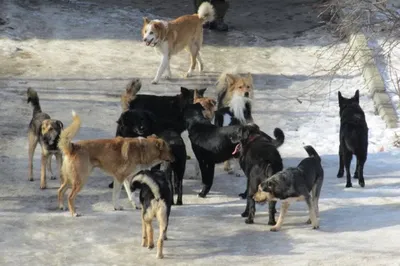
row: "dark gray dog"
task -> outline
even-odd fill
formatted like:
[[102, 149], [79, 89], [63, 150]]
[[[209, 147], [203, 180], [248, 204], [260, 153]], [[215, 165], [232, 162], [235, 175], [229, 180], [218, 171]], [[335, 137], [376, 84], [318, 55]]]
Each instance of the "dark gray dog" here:
[[318, 222], [319, 212], [318, 204], [321, 188], [323, 183], [324, 173], [323, 169], [321, 165], [321, 160], [318, 154], [312, 146], [304, 146], [304, 149], [308, 152], [309, 157], [302, 160], [297, 167], [291, 167], [281, 171], [273, 175], [261, 183], [258, 188], [258, 192], [253, 197], [256, 202], [274, 201], [281, 200], [281, 209], [277, 224], [271, 228], [271, 231], [279, 231], [283, 223], [284, 218], [291, 202], [302, 200], [305, 200], [308, 206], [310, 219], [306, 222], [312, 224], [313, 229], [319, 228], [319, 220]]
[[42, 151], [41, 162], [41, 176], [40, 189], [46, 189], [46, 165], [51, 175], [51, 179], [55, 179], [51, 167], [51, 159], [52, 155], [56, 156], [59, 172], [61, 175], [62, 156], [58, 146], [58, 142], [60, 134], [63, 128], [63, 124], [60, 120], [51, 119], [49, 115], [43, 112], [42, 112], [37, 92], [31, 88], [28, 88], [27, 93], [27, 102], [31, 104], [33, 108], [33, 114], [30, 122], [28, 131], [29, 151], [29, 181], [33, 181], [33, 158], [36, 147], [39, 141]]

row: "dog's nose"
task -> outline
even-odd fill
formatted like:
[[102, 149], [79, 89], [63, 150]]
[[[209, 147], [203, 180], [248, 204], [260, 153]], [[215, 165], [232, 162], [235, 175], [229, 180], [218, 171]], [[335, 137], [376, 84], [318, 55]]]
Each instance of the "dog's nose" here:
[[146, 42], [148, 40], [145, 38], [143, 38], [143, 41]]
[[142, 130], [144, 129], [144, 126], [140, 126], [139, 129]]
[[249, 97], [249, 92], [245, 92], [244, 96], [247, 97]]

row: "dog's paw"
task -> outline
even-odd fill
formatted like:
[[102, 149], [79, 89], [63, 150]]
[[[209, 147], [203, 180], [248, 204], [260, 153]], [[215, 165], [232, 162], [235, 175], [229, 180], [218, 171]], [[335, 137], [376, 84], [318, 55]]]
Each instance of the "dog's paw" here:
[[46, 184], [41, 184], [40, 187], [40, 189], [46, 189]]
[[73, 213], [73, 215], [71, 216], [76, 217], [80, 217], [82, 215], [78, 213]]
[[181, 200], [177, 200], [176, 205], [183, 205], [183, 204]]
[[108, 186], [109, 188], [113, 188], [114, 186], [114, 182], [111, 182]]
[[163, 259], [164, 258], [163, 254], [157, 254], [156, 257], [158, 259]]
[[317, 230], [315, 229], [319, 229], [319, 225], [314, 225], [313, 224], [312, 229]]
[[171, 79], [171, 75], [165, 75], [162, 77], [166, 80], [170, 80]]
[[52, 180], [56, 180], [56, 176], [51, 176], [50, 179]]
[[253, 224], [254, 222], [254, 220], [253, 219], [249, 219], [249, 218], [245, 220], [245, 223], [248, 224]]
[[148, 249], [150, 249], [150, 250], [154, 248], [154, 243], [150, 243], [152, 244], [149, 244]]
[[164, 235], [163, 238], [163, 240], [167, 241], [168, 239], [167, 235]]
[[58, 208], [59, 210], [64, 211], [67, 209], [62, 205], [61, 204]]
[[114, 206], [114, 210], [117, 211], [122, 211], [123, 209], [123, 207], [121, 206]]
[[306, 224], [311, 224], [311, 219], [308, 219], [306, 222]]
[[361, 187], [365, 187], [365, 183], [364, 179], [359, 179], [359, 182], [358, 182], [360, 186]]
[[32, 177], [28, 178], [28, 181], [32, 181], [31, 182], [35, 180], [33, 179], [35, 178]]
[[184, 78], [188, 78], [192, 76], [192, 73], [191, 72], [187, 72], [184, 74], [183, 75]]
[[248, 217], [249, 215], [249, 213], [245, 211], [246, 212], [244, 212], [240, 215], [243, 217]]
[[280, 229], [280, 227], [274, 226], [270, 228], [270, 231], [273, 232], [278, 232]]
[[351, 182], [349, 183], [350, 182], [346, 183], [346, 187], [345, 185], [346, 188], [352, 187], [352, 183]]
[[337, 178], [342, 178], [344, 175], [344, 171], [339, 171], [337, 174]]
[[276, 221], [274, 220], [269, 220], [268, 223], [268, 225], [276, 225]]
[[151, 82], [151, 84], [158, 84], [158, 80], [157, 79], [153, 79]]
[[235, 175], [236, 177], [240, 177], [241, 176], [239, 172], [236, 172]]
[[245, 193], [240, 193], [239, 196], [240, 197], [243, 199], [246, 199], [247, 198], [247, 194]]

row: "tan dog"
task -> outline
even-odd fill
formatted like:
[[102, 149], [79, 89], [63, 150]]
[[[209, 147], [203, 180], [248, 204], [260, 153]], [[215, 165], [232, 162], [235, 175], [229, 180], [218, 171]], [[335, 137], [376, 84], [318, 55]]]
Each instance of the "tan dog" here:
[[233, 96], [235, 95], [251, 99], [255, 98], [253, 92], [254, 88], [252, 75], [249, 72], [246, 76], [242, 76], [238, 74], [231, 74], [224, 72], [220, 76], [217, 82], [217, 87], [216, 87], [218, 95], [218, 109], [222, 107], [228, 107], [231, 101]]
[[[242, 108], [248, 100], [253, 100], [254, 96], [253, 92], [254, 88], [252, 75], [249, 72], [246, 76], [242, 76], [238, 74], [232, 74], [225, 72], [220, 75], [218, 79], [216, 88], [218, 95], [217, 99], [218, 105], [218, 109], [225, 107], [229, 107], [234, 113], [238, 113], [237, 117], [240, 121], [244, 119], [243, 108]], [[230, 173], [234, 173], [234, 169], [232, 169], [230, 161], [224, 161], [224, 170]], [[235, 101], [231, 103], [232, 99], [235, 95]]]
[[173, 160], [168, 144], [164, 140], [151, 136], [144, 138], [123, 138], [119, 137], [112, 139], [85, 140], [71, 143], [72, 138], [76, 135], [80, 128], [81, 121], [78, 115], [73, 112], [73, 122], [69, 127], [62, 131], [59, 143], [59, 147], [64, 155], [64, 159], [62, 169], [64, 180], [58, 191], [59, 208], [64, 209], [63, 202], [64, 195], [69, 185], [73, 186], [68, 199], [69, 210], [73, 216], [79, 216], [75, 210], [75, 198], [86, 182], [93, 169], [97, 167], [114, 177], [113, 198], [114, 210], [122, 210], [118, 203], [121, 187], [123, 182], [129, 198], [132, 195], [128, 180], [141, 170], [154, 166], [164, 161], [169, 161]]
[[215, 11], [212, 5], [208, 2], [203, 2], [200, 6], [197, 14], [180, 16], [176, 19], [171, 21], [155, 20], [150, 20], [146, 17], [143, 18], [143, 23], [142, 32], [143, 42], [148, 46], [156, 47], [162, 55], [162, 60], [152, 84], [158, 83], [165, 70], [167, 71], [165, 78], [168, 79], [171, 77], [170, 64], [170, 60], [171, 56], [176, 54], [184, 49], [187, 49], [191, 57], [191, 65], [184, 77], [190, 77], [198, 62], [199, 66], [199, 72], [203, 71], [203, 64], [199, 53], [203, 40], [203, 29], [202, 25], [213, 20]]
[[209, 97], [206, 97], [200, 96], [200, 94], [197, 89], [195, 89], [194, 94], [194, 102], [192, 103], [200, 103], [203, 107], [205, 109], [204, 113], [205, 117], [211, 121], [214, 117], [214, 114], [216, 110], [216, 101], [213, 99]]

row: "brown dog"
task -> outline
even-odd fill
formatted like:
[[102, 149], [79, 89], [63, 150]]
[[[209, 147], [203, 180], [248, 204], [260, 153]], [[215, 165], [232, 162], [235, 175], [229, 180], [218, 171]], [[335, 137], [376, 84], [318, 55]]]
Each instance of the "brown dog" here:
[[[205, 117], [211, 121], [214, 117], [214, 114], [216, 110], [216, 101], [213, 99], [209, 97], [205, 97], [201, 96], [204, 92], [206, 90], [204, 89], [200, 90], [200, 91], [200, 93], [197, 89], [195, 89], [194, 94], [194, 102], [192, 103], [200, 103], [203, 107], [205, 109], [204, 113]], [[201, 92], [203, 90], [205, 90], [203, 92]]]
[[86, 182], [93, 169], [97, 167], [114, 177], [113, 198], [114, 210], [122, 210], [118, 203], [122, 184], [123, 182], [129, 198], [132, 194], [128, 180], [141, 170], [152, 167], [164, 161], [169, 161], [173, 160], [168, 144], [165, 141], [154, 136], [150, 136], [146, 138], [123, 138], [119, 137], [112, 139], [85, 140], [71, 143], [72, 138], [76, 135], [79, 130], [81, 123], [79, 116], [73, 111], [73, 123], [61, 133], [59, 144], [60, 149], [64, 155], [64, 160], [62, 170], [64, 181], [58, 191], [59, 208], [64, 210], [63, 201], [64, 196], [69, 184], [72, 188], [68, 200], [69, 210], [73, 216], [80, 216], [76, 213], [74, 201], [78, 193]]
[[51, 179], [56, 179], [51, 168], [51, 159], [54, 154], [56, 158], [60, 175], [60, 181], [62, 182], [61, 170], [62, 160], [61, 152], [58, 148], [58, 141], [64, 124], [59, 120], [51, 119], [47, 113], [42, 112], [37, 92], [31, 88], [28, 88], [27, 93], [27, 102], [32, 104], [33, 110], [33, 115], [29, 125], [28, 134], [29, 149], [28, 153], [29, 157], [29, 181], [33, 181], [33, 158], [36, 147], [39, 141], [42, 150], [41, 163], [41, 176], [40, 189], [46, 189], [46, 165], [48, 170], [51, 174]]
[[218, 109], [224, 107], [228, 107], [232, 99], [233, 95], [235, 95], [251, 99], [254, 97], [253, 92], [254, 88], [252, 75], [249, 73], [244, 76], [237, 74], [230, 74], [225, 72], [220, 75], [218, 80], [216, 89], [218, 93], [218, 100], [217, 98], [218, 105]]
[[208, 2], [203, 2], [200, 6], [197, 14], [180, 16], [176, 19], [171, 21], [155, 20], [150, 20], [146, 17], [143, 18], [143, 23], [142, 32], [143, 42], [148, 46], [156, 47], [162, 55], [162, 60], [152, 84], [158, 83], [165, 70], [167, 71], [165, 78], [168, 79], [171, 77], [170, 64], [170, 58], [184, 49], [187, 49], [191, 56], [191, 65], [184, 77], [190, 77], [198, 62], [199, 66], [199, 72], [203, 71], [203, 64], [199, 53], [203, 40], [203, 29], [202, 25], [206, 22], [213, 21], [215, 12], [213, 6]]

